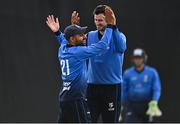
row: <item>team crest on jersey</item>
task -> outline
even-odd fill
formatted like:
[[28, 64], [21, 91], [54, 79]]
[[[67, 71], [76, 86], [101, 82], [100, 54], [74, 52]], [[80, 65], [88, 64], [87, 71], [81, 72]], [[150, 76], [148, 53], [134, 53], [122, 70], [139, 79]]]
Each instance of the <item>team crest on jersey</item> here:
[[131, 77], [132, 82], [133, 81], [138, 79], [136, 78], [138, 77], [135, 76]]

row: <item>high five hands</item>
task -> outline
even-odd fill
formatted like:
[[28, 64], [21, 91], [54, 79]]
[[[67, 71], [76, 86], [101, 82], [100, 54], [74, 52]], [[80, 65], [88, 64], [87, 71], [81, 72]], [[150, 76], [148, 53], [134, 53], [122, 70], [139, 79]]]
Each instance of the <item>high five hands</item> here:
[[80, 20], [79, 13], [77, 11], [73, 11], [72, 15], [71, 16], [71, 24], [79, 25], [80, 24]]
[[[115, 15], [113, 11], [110, 7], [106, 7], [105, 10], [105, 19], [107, 23], [107, 24], [116, 25], [116, 19]], [[71, 24], [74, 24], [79, 25], [80, 24], [80, 20], [79, 13], [77, 11], [73, 11], [72, 15], [71, 16]]]
[[[50, 29], [54, 32], [55, 32], [59, 31], [60, 27], [59, 21], [58, 18], [55, 18], [54, 15], [49, 15], [47, 18], [46, 23]], [[105, 10], [105, 19], [107, 23], [107, 24], [116, 25], [116, 19], [115, 15], [113, 11], [110, 7], [106, 7]], [[80, 20], [79, 13], [76, 12], [78, 11], [73, 11], [72, 15], [71, 16], [71, 24], [75, 24], [78, 25], [80, 24]]]
[[107, 23], [107, 24], [116, 25], [116, 18], [114, 13], [110, 7], [106, 7], [105, 10], [105, 19]]
[[59, 31], [60, 27], [59, 22], [57, 17], [56, 19], [53, 15], [49, 15], [47, 18], [46, 23], [51, 30], [55, 33], [55, 32]]

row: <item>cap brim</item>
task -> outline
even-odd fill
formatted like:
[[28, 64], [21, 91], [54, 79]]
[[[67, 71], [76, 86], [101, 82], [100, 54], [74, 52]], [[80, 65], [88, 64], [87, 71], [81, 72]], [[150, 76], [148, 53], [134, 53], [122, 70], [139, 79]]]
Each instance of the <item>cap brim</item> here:
[[86, 33], [86, 31], [88, 27], [86, 25], [85, 27], [81, 27], [81, 33]]

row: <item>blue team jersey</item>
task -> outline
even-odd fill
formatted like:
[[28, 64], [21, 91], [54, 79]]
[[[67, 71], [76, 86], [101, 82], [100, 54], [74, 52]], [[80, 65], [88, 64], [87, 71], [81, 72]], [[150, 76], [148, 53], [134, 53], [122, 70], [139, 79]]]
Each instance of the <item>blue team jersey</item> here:
[[[124, 34], [122, 33], [116, 28], [113, 32], [110, 43], [109, 48], [106, 52], [102, 54], [100, 53], [93, 57], [89, 59], [88, 68], [88, 83], [91, 84], [118, 84], [122, 82], [122, 69], [124, 53], [126, 49], [126, 38]], [[88, 33], [88, 37], [87, 41], [88, 45], [90, 45], [98, 42], [101, 40], [100, 33], [96, 30], [97, 31], [92, 31]]]
[[90, 57], [92, 57], [109, 49], [109, 45], [112, 33], [112, 29], [110, 28], [106, 28], [105, 33], [103, 36], [101, 41], [96, 44], [93, 44], [87, 47], [88, 46], [71, 46], [71, 47], [67, 45], [67, 42], [63, 36], [63, 35], [60, 34], [57, 38], [59, 42], [61, 45], [59, 49], [58, 55], [61, 67], [62, 77], [63, 82], [63, 86], [60, 93], [60, 101], [75, 100], [73, 99], [85, 98], [85, 95], [87, 83], [87, 73], [86, 60]]
[[158, 101], [160, 97], [161, 91], [161, 87], [160, 80], [159, 76], [157, 72], [154, 68], [147, 66], [145, 66], [143, 71], [139, 72], [133, 67], [130, 68], [126, 70], [123, 76], [123, 100], [125, 103], [125, 100], [131, 102], [141, 102], [145, 101], [154, 100]]

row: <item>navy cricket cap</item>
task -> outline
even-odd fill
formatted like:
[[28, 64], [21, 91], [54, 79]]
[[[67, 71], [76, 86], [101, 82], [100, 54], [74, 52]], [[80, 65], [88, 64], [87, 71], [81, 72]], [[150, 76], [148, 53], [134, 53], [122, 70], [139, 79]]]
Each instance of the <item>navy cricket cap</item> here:
[[87, 26], [86, 27], [82, 27], [77, 25], [70, 25], [66, 27], [64, 31], [64, 35], [67, 40], [70, 40], [68, 39], [72, 36], [74, 36], [78, 34], [84, 34], [86, 32]]

